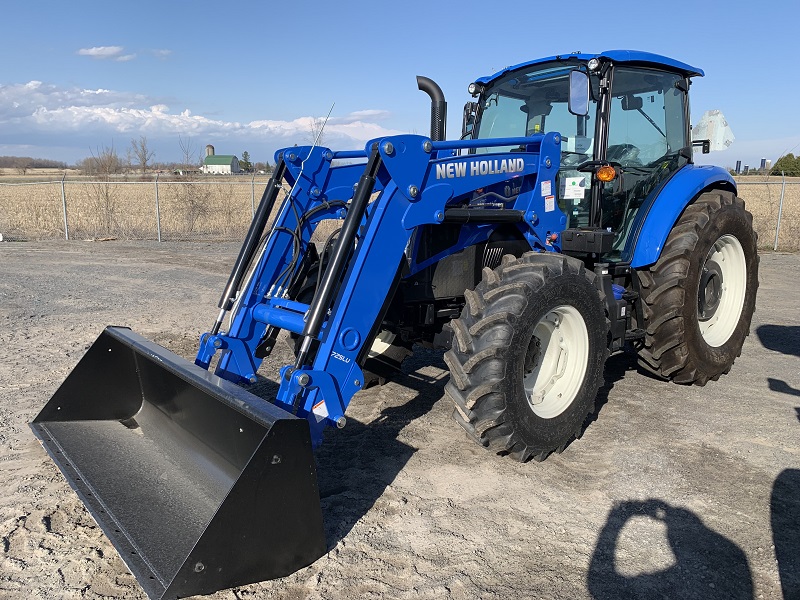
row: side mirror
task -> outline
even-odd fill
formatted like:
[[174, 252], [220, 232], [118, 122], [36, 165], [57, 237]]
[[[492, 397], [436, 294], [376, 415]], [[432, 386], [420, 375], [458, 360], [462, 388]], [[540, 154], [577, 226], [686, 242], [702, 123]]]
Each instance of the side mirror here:
[[471, 138], [473, 134], [474, 128], [477, 118], [478, 102], [467, 102], [464, 107], [463, 115], [461, 140]]
[[587, 116], [589, 109], [589, 77], [585, 72], [578, 70], [572, 70], [569, 76], [569, 93], [568, 108], [570, 113], [577, 116]]
[[642, 97], [641, 97], [627, 95], [622, 97], [621, 107], [623, 111], [640, 110], [643, 106], [643, 101]]

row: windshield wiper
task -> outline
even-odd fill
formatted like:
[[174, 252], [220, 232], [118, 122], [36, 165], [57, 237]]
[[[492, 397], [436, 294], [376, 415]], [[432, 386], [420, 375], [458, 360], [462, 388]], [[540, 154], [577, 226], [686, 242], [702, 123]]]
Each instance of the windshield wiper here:
[[644, 116], [651, 125], [666, 139], [666, 135], [658, 125], [654, 122], [652, 118], [645, 113], [642, 108], [637, 108], [637, 110], [640, 114]]

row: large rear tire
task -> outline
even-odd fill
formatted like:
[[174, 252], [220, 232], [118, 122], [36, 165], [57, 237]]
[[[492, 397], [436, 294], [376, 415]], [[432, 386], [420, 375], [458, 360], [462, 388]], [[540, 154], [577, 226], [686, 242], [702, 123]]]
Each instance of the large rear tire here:
[[466, 291], [466, 305], [460, 317], [451, 322], [455, 334], [452, 349], [444, 355], [452, 376], [445, 391], [455, 404], [454, 418], [476, 442], [496, 452], [509, 455], [522, 462], [532, 458], [541, 461], [553, 452], [561, 452], [572, 440], [581, 435], [587, 416], [593, 413], [606, 359], [609, 328], [603, 300], [594, 284], [595, 274], [586, 270], [580, 261], [562, 255], [527, 253], [518, 259], [510, 255], [504, 257], [501, 266], [494, 270], [484, 268], [482, 281], [475, 289]]
[[643, 303], [645, 336], [643, 345], [639, 350], [639, 364], [649, 372], [677, 383], [703, 385], [729, 371], [741, 351], [749, 330], [755, 306], [758, 276], [757, 236], [752, 227], [752, 215], [746, 211], [742, 200], [729, 191], [716, 191], [703, 194], [687, 207], [670, 233], [658, 261], [646, 270], [638, 271]]

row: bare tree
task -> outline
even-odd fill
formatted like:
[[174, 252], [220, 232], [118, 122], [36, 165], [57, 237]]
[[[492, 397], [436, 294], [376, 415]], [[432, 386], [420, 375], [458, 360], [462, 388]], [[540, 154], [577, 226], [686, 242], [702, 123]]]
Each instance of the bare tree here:
[[182, 155], [184, 169], [195, 169], [199, 161], [199, 156], [198, 151], [191, 137], [182, 138], [179, 134], [179, 143]]
[[76, 166], [81, 170], [82, 174], [88, 176], [94, 174], [94, 160], [90, 157], [86, 157], [76, 162]]
[[148, 164], [155, 155], [155, 152], [149, 149], [147, 139], [143, 134], [137, 139], [131, 139], [131, 150], [141, 171], [142, 175], [146, 174]]
[[115, 227], [116, 221], [115, 216], [117, 205], [117, 187], [113, 180], [120, 171], [122, 166], [122, 162], [113, 145], [99, 147], [91, 154], [91, 158], [85, 159], [84, 164], [89, 167], [92, 173], [98, 180], [87, 188], [87, 194], [97, 222], [96, 234], [112, 234]]
[[94, 166], [94, 173], [107, 182], [114, 175], [120, 173], [122, 166], [122, 162], [112, 143], [112, 146], [106, 146], [98, 147], [95, 152], [92, 152], [92, 158]]
[[26, 174], [29, 168], [31, 168], [33, 160], [31, 158], [23, 157], [19, 157], [15, 159], [14, 164], [18, 174], [22, 175]]
[[324, 133], [325, 119], [317, 117], [312, 117], [309, 127], [310, 131], [310, 142], [319, 146], [324, 146]]
[[210, 200], [210, 192], [208, 186], [199, 181], [195, 171], [200, 161], [198, 151], [191, 138], [179, 136], [179, 141], [183, 162], [183, 170], [176, 178], [177, 182], [174, 188], [174, 200], [184, 213], [186, 232], [191, 233], [194, 229], [197, 222], [207, 217], [211, 213]]

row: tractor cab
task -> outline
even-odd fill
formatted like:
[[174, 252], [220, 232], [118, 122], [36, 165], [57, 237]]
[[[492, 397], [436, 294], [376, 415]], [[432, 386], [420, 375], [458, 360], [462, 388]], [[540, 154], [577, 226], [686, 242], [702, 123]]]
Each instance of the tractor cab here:
[[[611, 51], [596, 55], [575, 54], [547, 58], [510, 67], [494, 75], [476, 80], [468, 90], [477, 100], [466, 104], [462, 137], [478, 139], [526, 135], [555, 131], [562, 135], [560, 167], [555, 192], [558, 206], [567, 218], [566, 229], [595, 233], [602, 241], [602, 250], [607, 260], [629, 260], [631, 251], [629, 240], [639, 210], [670, 176], [692, 160], [688, 97], [690, 77], [704, 75], [701, 70], [668, 58], [642, 52]], [[569, 253], [568, 236], [563, 237], [564, 250]]]

